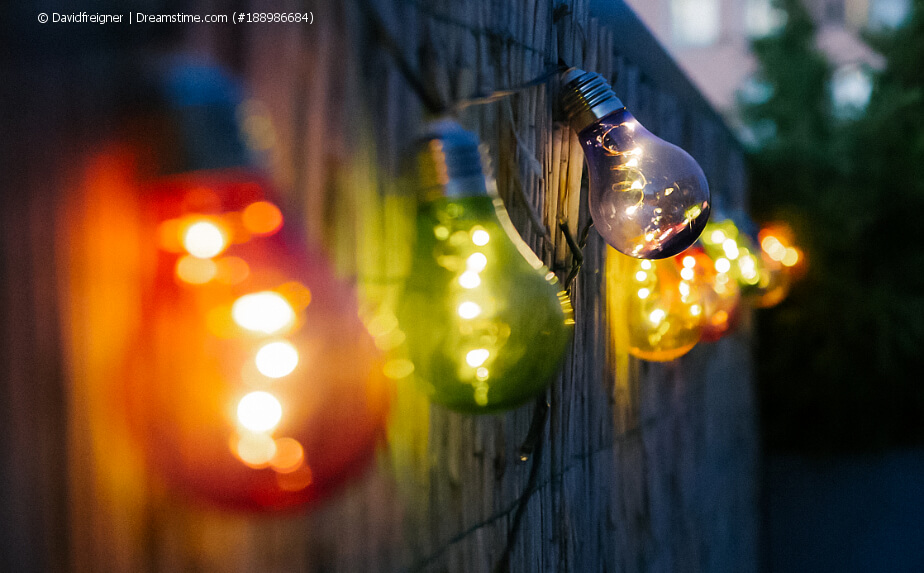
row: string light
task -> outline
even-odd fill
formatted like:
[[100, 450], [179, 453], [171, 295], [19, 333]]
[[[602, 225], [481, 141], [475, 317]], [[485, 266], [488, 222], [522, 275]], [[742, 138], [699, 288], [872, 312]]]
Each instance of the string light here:
[[421, 178], [426, 197], [419, 210], [413, 268], [407, 280], [398, 315], [401, 330], [406, 336], [415, 375], [423, 382], [434, 401], [457, 410], [477, 413], [492, 412], [516, 406], [543, 392], [562, 361], [570, 336], [572, 319], [569, 300], [558, 285], [554, 274], [548, 271], [515, 232], [501, 201], [489, 195], [476, 137], [450, 120], [432, 123], [420, 156]]
[[585, 152], [588, 168], [590, 209], [595, 227], [607, 243], [622, 253], [636, 258], [655, 259], [670, 257], [683, 251], [697, 240], [708, 219], [711, 207], [708, 184], [701, 168], [691, 156], [681, 149], [654, 136], [632, 116], [600, 75], [573, 68], [562, 74], [562, 104]]

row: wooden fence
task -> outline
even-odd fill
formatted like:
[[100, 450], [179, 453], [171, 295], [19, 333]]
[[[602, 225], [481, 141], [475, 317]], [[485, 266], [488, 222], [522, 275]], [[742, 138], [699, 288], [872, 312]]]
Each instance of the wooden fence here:
[[[445, 100], [458, 100], [528, 82], [561, 62], [604, 74], [630, 109], [652, 132], [689, 150], [702, 164], [714, 193], [730, 207], [746, 207], [744, 154], [726, 128], [621, 1], [594, 19], [585, 1], [391, 0], [337, 2], [321, 0], [310, 5], [281, 1], [271, 11], [313, 11], [313, 25], [175, 25], [135, 30], [38, 27], [34, 15], [50, 9], [36, 3], [13, 10], [0, 86], [3, 188], [1, 290], [4, 313], [0, 362], [0, 571], [316, 571], [320, 572], [479, 571], [751, 571], [758, 568], [757, 450], [748, 325], [717, 343], [701, 345], [671, 364], [648, 364], [633, 359], [609, 337], [605, 281], [605, 244], [591, 231], [573, 291], [576, 325], [573, 345], [561, 374], [547, 393], [547, 414], [537, 403], [499, 416], [464, 416], [428, 404], [407, 380], [399, 388], [386, 442], [367, 475], [307, 514], [268, 517], [228, 514], [186, 505], [146, 473], [105, 397], [121, 330], [120, 304], [134, 296], [119, 263], [133, 256], [119, 239], [130, 233], [132, 159], [111, 143], [122, 129], [113, 110], [125, 98], [123, 81], [136, 59], [167, 50], [223, 63], [240, 75], [267, 120], [260, 129], [268, 166], [288, 206], [357, 288], [366, 315], [391, 309], [408, 265], [414, 195], [398, 178], [401, 159], [425, 119], [420, 102], [369, 23], [377, 17], [423, 80]], [[588, 221], [582, 150], [558, 111], [553, 81], [459, 113], [460, 120], [489, 146], [498, 188], [519, 231], [544, 261], [564, 277], [572, 261], [558, 221], [578, 233]], [[181, 3], [184, 13], [216, 13], [226, 8], [204, 1]], [[239, 1], [237, 10], [270, 11]], [[117, 13], [122, 4], [100, 3]]]

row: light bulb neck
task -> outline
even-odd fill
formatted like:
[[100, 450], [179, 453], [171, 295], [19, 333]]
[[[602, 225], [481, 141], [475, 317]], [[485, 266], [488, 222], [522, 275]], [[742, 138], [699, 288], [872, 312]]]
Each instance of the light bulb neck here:
[[561, 101], [563, 109], [568, 117], [572, 129], [579, 133], [599, 120], [625, 107], [613, 91], [611, 87], [600, 74], [588, 72], [575, 68], [570, 68], [561, 75]]
[[478, 138], [472, 133], [465, 130], [454, 120], [444, 119], [428, 123], [426, 134], [422, 139], [418, 159], [419, 174], [425, 199], [430, 200], [442, 197], [488, 196], [487, 183]]

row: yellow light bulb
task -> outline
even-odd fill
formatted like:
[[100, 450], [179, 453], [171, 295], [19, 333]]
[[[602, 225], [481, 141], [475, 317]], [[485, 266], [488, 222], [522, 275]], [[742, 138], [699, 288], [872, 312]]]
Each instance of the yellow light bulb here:
[[[607, 250], [607, 277], [611, 309], [619, 314], [611, 319], [615, 341], [624, 340], [629, 353], [643, 359], [653, 361], [670, 361], [688, 352], [700, 340], [703, 318], [703, 294], [697, 283], [682, 278], [680, 274], [693, 274], [693, 268], [682, 266], [682, 258], [678, 257], [653, 261], [640, 261], [625, 256], [612, 249]], [[635, 277], [640, 271], [646, 274], [645, 288], [640, 289], [627, 285], [624, 277]], [[643, 265], [650, 268], [646, 271], [641, 270]]]

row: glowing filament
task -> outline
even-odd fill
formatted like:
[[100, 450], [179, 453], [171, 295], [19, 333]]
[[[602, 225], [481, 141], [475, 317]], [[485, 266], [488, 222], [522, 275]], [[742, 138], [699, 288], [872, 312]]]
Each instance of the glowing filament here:
[[483, 246], [487, 244], [490, 239], [490, 235], [486, 230], [482, 229], [477, 229], [472, 232], [472, 241], [475, 245], [479, 246]]
[[635, 190], [639, 190], [643, 188], [644, 187], [643, 183], [639, 180], [635, 180], [632, 184], [630, 188], [630, 189]]
[[242, 296], [235, 301], [232, 307], [232, 317], [239, 326], [248, 330], [269, 334], [275, 333], [291, 325], [295, 320], [295, 313], [288, 301], [278, 293], [271, 291], [263, 291]]
[[214, 223], [207, 221], [200, 221], [190, 226], [183, 235], [183, 246], [193, 256], [204, 259], [212, 257], [222, 252], [227, 247], [227, 242], [224, 234], [220, 228]]
[[281, 378], [291, 373], [297, 366], [299, 359], [298, 352], [292, 344], [286, 341], [279, 341], [267, 344], [258, 350], [255, 361], [258, 371], [264, 375], [271, 378]]
[[483, 253], [477, 252], [470, 255], [466, 261], [466, 265], [468, 270], [478, 273], [484, 270], [487, 264], [487, 257]]
[[481, 307], [477, 304], [471, 301], [467, 301], [460, 304], [457, 310], [459, 316], [464, 319], [473, 319], [481, 314]]
[[462, 273], [459, 278], [459, 283], [463, 288], [468, 289], [472, 289], [477, 287], [481, 284], [481, 280], [479, 275], [477, 272], [469, 270]]
[[650, 313], [649, 318], [650, 322], [656, 325], [660, 324], [664, 319], [666, 315], [665, 311], [661, 309], [656, 309]]
[[739, 255], [739, 251], [738, 246], [734, 239], [728, 238], [722, 242], [722, 247], [726, 255], [729, 259], [733, 260], [737, 259]]
[[468, 365], [474, 368], [481, 367], [490, 356], [490, 352], [486, 349], [480, 348], [468, 352], [466, 356], [466, 361]]
[[277, 398], [268, 392], [256, 391], [243, 396], [238, 404], [237, 411], [238, 422], [247, 429], [253, 432], [267, 432], [275, 428], [280, 422], [282, 415], [282, 408]]

